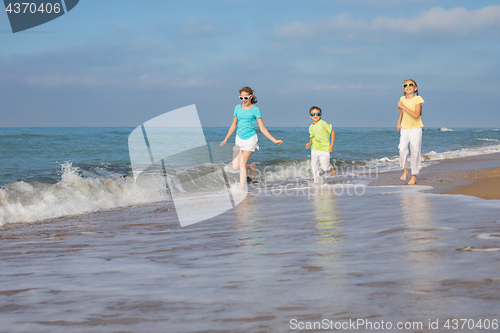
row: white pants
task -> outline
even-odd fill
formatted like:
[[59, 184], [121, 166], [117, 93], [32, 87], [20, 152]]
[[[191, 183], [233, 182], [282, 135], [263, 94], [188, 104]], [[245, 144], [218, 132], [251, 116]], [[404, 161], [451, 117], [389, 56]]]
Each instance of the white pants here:
[[410, 129], [400, 129], [400, 142], [399, 146], [400, 160], [400, 165], [403, 169], [407, 169], [408, 148], [408, 144], [410, 144], [411, 154], [411, 175], [418, 175], [421, 168], [421, 154], [422, 132], [422, 128], [414, 128]]
[[319, 173], [319, 163], [321, 163], [321, 167], [325, 172], [332, 169], [333, 167], [330, 162], [330, 153], [327, 151], [321, 151], [311, 150], [311, 167], [314, 179], [314, 183], [318, 183], [320, 178]]

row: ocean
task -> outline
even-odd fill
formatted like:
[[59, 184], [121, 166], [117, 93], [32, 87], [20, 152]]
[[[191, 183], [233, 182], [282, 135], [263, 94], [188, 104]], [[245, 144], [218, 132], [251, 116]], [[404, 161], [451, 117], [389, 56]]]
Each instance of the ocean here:
[[[18, 222], [30, 222], [51, 218], [93, 212], [121, 207], [144, 204], [171, 199], [170, 195], [161, 191], [161, 184], [157, 192], [135, 185], [129, 156], [128, 137], [134, 128], [0, 128], [0, 225]], [[400, 133], [394, 128], [334, 128], [336, 133], [335, 146], [332, 154], [332, 163], [341, 171], [338, 175], [369, 169], [384, 172], [399, 169], [398, 145]], [[260, 150], [253, 154], [250, 162], [257, 163], [257, 177], [251, 180], [261, 186], [285, 185], [291, 182], [303, 182], [312, 179], [309, 167], [309, 151], [304, 148], [308, 140], [308, 128], [268, 128], [273, 136], [284, 141], [282, 145], [275, 145], [259, 133]], [[428, 128], [424, 128], [422, 150], [425, 167], [438, 160], [500, 152], [500, 131], [495, 128]], [[226, 136], [227, 128], [203, 128], [206, 141], [216, 145]], [[201, 168], [204, 163], [197, 164], [195, 157], [187, 168]], [[230, 141], [234, 141], [234, 133]]]
[[[147, 186], [135, 183], [128, 152], [128, 138], [133, 128], [0, 128], [1, 165], [0, 212], [0, 330], [8, 332], [180, 332], [285, 332], [342, 331], [377, 332], [389, 330], [403, 332], [497, 331], [499, 323], [497, 307], [500, 296], [500, 201], [466, 196], [429, 193], [430, 186], [399, 186], [398, 172], [392, 185], [371, 185], [370, 178], [398, 169], [397, 147], [399, 139], [396, 129], [336, 128], [336, 140], [332, 159], [338, 171], [335, 177], [326, 177], [324, 186], [308, 186], [312, 177], [308, 165], [308, 128], [270, 128], [271, 134], [285, 143], [277, 147], [260, 134], [260, 149], [250, 159], [257, 164], [256, 177], [249, 177], [247, 197], [238, 198], [238, 191], [231, 184], [232, 206], [220, 203], [229, 197], [220, 191], [225, 182], [237, 183], [238, 173], [216, 162], [208, 163], [205, 154], [188, 154], [201, 162], [190, 165], [166, 161], [161, 169], [169, 171], [166, 179], [146, 170]], [[498, 153], [500, 149], [499, 129], [433, 129], [424, 130], [422, 179], [431, 174], [439, 178], [444, 165], [460, 168], [453, 160], [462, 156], [475, 165], [499, 167]], [[223, 139], [228, 128], [204, 128], [204, 133], [214, 159], [217, 144]], [[183, 205], [199, 223], [181, 227], [178, 208]]]

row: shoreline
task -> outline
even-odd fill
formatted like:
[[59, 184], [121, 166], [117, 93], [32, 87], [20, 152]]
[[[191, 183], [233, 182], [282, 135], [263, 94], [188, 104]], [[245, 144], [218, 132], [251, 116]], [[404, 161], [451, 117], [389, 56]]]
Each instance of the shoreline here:
[[[427, 192], [439, 194], [467, 195], [489, 200], [500, 200], [500, 153], [489, 154], [441, 160], [421, 170], [417, 181], [417, 185], [430, 186], [434, 187]], [[379, 174], [376, 180], [371, 181], [370, 185], [374, 186], [389, 185], [402, 185], [407, 184], [409, 177], [405, 183], [399, 179], [402, 172], [401, 170]]]
[[[366, 195], [318, 193], [311, 196], [300, 191], [293, 195], [250, 195], [234, 208], [200, 223], [181, 228], [173, 203], [165, 202], [57, 218], [31, 223], [9, 224], [0, 229], [0, 257], [3, 264], [0, 276], [0, 317], [5, 331], [68, 332], [115, 332], [119, 331], [150, 332], [237, 332], [289, 332], [292, 318], [304, 322], [328, 319], [337, 322], [360, 319], [394, 322], [412, 320], [427, 323], [428, 319], [467, 318], [475, 321], [496, 318], [493, 310], [500, 295], [496, 262], [500, 254], [498, 243], [498, 201], [490, 204], [460, 196], [421, 194], [427, 187], [394, 186], [382, 189], [368, 186]], [[456, 161], [446, 161], [424, 168], [420, 183], [438, 184], [433, 190], [444, 190], [446, 178], [452, 186], [477, 180], [453, 179], [449, 174], [469, 172], [472, 176], [499, 166], [498, 156], [484, 156]], [[399, 185], [399, 171], [380, 175], [375, 181], [385, 180], [388, 185]]]
[[[417, 185], [428, 186], [433, 187], [424, 192], [439, 194], [462, 195], [473, 196], [488, 200], [500, 200], [500, 153], [488, 154], [440, 160], [430, 162], [431, 164], [421, 170], [419, 177], [417, 181]], [[119, 211], [125, 210], [130, 208], [156, 206], [155, 202], [130, 205], [95, 211], [74, 214], [70, 214], [57, 217], [50, 217], [35, 221], [27, 222], [20, 221], [14, 222], [7, 222], [0, 226], [0, 228], [20, 223], [28, 223], [32, 225], [39, 223], [49, 222], [58, 219], [69, 219], [90, 216], [95, 213]], [[377, 173], [376, 178], [368, 178], [369, 186], [401, 186], [407, 183], [400, 180], [401, 170]], [[338, 179], [330, 178], [329, 184], [333, 184], [338, 183]]]

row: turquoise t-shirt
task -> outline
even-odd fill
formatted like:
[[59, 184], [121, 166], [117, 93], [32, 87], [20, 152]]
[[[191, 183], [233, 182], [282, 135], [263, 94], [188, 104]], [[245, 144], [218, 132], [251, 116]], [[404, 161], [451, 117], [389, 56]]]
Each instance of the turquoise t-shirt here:
[[261, 114], [260, 110], [257, 106], [253, 105], [251, 109], [247, 110], [242, 109], [241, 105], [237, 105], [234, 112], [234, 116], [238, 118], [237, 129], [237, 136], [242, 139], [245, 140], [250, 138], [256, 134], [255, 127], [254, 129], [256, 119], [261, 118]]

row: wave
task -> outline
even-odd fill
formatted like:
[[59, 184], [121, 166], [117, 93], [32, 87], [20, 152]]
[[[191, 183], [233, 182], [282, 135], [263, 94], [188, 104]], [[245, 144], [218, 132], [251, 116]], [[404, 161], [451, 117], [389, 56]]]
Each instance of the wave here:
[[445, 128], [447, 127], [443, 127], [438, 129], [440, 130], [438, 131], [453, 131], [453, 129]]
[[[118, 168], [114, 166], [110, 169], [76, 167], [71, 162], [61, 163], [60, 181], [48, 183], [16, 181], [0, 187], [0, 226], [10, 223], [29, 222], [131, 206], [175, 199], [197, 200], [202, 197], [208, 197], [230, 187], [233, 194], [235, 184], [239, 183], [239, 170], [234, 170], [230, 164], [212, 164], [208, 163], [183, 169], [164, 168], [156, 166], [146, 170], [135, 180], [131, 173], [123, 174], [125, 168]], [[276, 160], [270, 163], [257, 165], [255, 177], [249, 177], [248, 182], [266, 186], [297, 179], [305, 180], [311, 177], [309, 158], [303, 158], [296, 160]], [[333, 159], [333, 163], [338, 166], [354, 166], [356, 163]]]
[[71, 161], [61, 165], [62, 170], [61, 180], [55, 184], [41, 183], [36, 182], [30, 183], [20, 181], [4, 185], [0, 190], [0, 225], [17, 222], [31, 222], [51, 218], [69, 215], [74, 215], [108, 209], [164, 200], [170, 197], [162, 186], [158, 185], [156, 189], [152, 188], [142, 188], [136, 185], [131, 177], [118, 177], [114, 179], [106, 178], [85, 178], [81, 176], [78, 168], [73, 166]]
[[483, 155], [487, 154], [500, 153], [500, 145], [490, 145], [490, 146], [463, 148], [455, 150], [438, 153], [432, 151], [422, 156], [424, 161], [436, 161], [445, 159], [458, 158], [473, 156]]
[[477, 140], [482, 141], [489, 141], [496, 142], [500, 142], [500, 140], [496, 139], [484, 138], [477, 138]]
[[[29, 222], [64, 216], [80, 214], [128, 206], [171, 200], [173, 195], [194, 198], [207, 195], [233, 185], [239, 181], [239, 170], [233, 170], [231, 165], [209, 163], [178, 170], [166, 168], [166, 172], [161, 168], [146, 170], [135, 182], [129, 165], [114, 164], [82, 165], [80, 169], [70, 162], [61, 164], [60, 179], [46, 183], [37, 181], [29, 182], [17, 181], [3, 185], [0, 189], [0, 226], [8, 223]], [[276, 160], [263, 164], [257, 164], [256, 177], [249, 177], [250, 183], [258, 183], [251, 186], [272, 186], [298, 180], [303, 183], [312, 178], [309, 157], [290, 160]], [[337, 169], [337, 176], [349, 177], [368, 172], [385, 172], [399, 169], [399, 156], [392, 156], [358, 161], [333, 158], [332, 162]], [[496, 153], [500, 153], [500, 144], [476, 147], [465, 148], [437, 153], [433, 151], [423, 154], [422, 158], [424, 162]], [[493, 139], [484, 141], [496, 141]]]
[[[489, 154], [500, 153], [500, 145], [491, 145], [487, 146], [464, 148], [436, 153], [438, 152], [432, 151], [422, 154], [422, 162], [437, 161], [448, 159], [461, 158], [471, 156], [475, 156]], [[385, 172], [399, 169], [399, 156], [395, 156], [391, 157], [387, 157], [368, 160], [365, 164], [368, 167], [377, 168], [379, 172]], [[494, 141], [498, 142], [500, 140], [492, 139], [487, 139], [487, 141]]]

